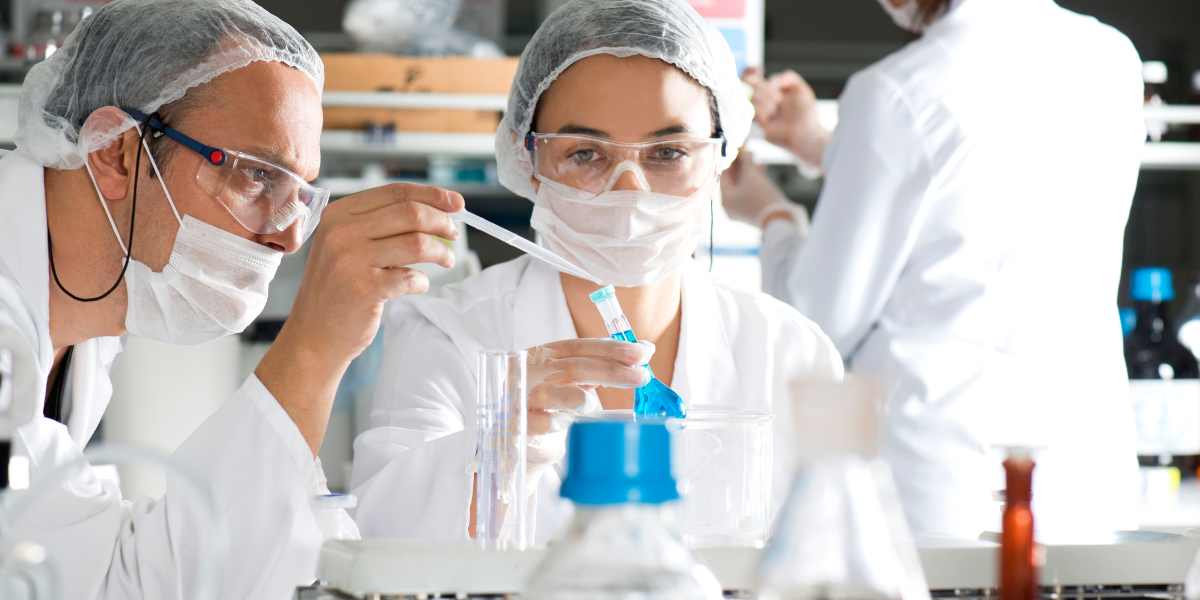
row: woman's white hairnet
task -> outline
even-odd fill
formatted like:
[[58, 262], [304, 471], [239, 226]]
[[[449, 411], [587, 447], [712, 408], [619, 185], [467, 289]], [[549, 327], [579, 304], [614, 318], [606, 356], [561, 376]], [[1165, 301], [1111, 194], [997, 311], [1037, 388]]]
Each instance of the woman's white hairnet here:
[[534, 35], [522, 54], [508, 99], [508, 108], [495, 138], [499, 180], [505, 187], [522, 196], [533, 200], [535, 192], [530, 181], [534, 169], [524, 145], [524, 137], [530, 130], [538, 98], [563, 71], [580, 59], [597, 54], [608, 54], [620, 57], [639, 55], [660, 59], [678, 67], [712, 92], [717, 104], [719, 120], [728, 143], [728, 150], [721, 169], [729, 167], [748, 134], [754, 113], [738, 75], [732, 53], [722, 35], [683, 0], [573, 0], [552, 13]]
[[277, 61], [307, 73], [321, 91], [324, 79], [323, 64], [314, 49], [295, 29], [249, 0], [115, 0], [84, 19], [51, 57], [31, 69], [24, 83], [20, 100], [16, 146], [46, 167], [61, 169], [82, 168], [89, 152], [102, 148], [135, 124], [133, 118], [83, 121], [101, 107], [133, 108], [149, 115], [186, 94], [187, 90], [256, 61]]

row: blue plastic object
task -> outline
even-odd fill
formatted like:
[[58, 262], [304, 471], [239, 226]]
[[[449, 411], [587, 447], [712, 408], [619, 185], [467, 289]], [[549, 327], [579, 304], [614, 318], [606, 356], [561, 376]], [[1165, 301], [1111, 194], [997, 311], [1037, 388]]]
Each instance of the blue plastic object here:
[[1123, 337], [1128, 337], [1133, 331], [1136, 325], [1137, 317], [1136, 312], [1133, 308], [1123, 307], [1119, 309], [1120, 320], [1122, 329]]
[[1147, 301], [1156, 302], [1172, 300], [1175, 296], [1173, 287], [1172, 274], [1169, 268], [1162, 267], [1146, 267], [1135, 269], [1131, 274], [1131, 298], [1136, 301]]
[[567, 473], [561, 487], [560, 495], [578, 504], [593, 505], [607, 505], [631, 502], [647, 504], [658, 504], [679, 498], [676, 482], [671, 472], [671, 448], [668, 430], [662, 421], [638, 421], [623, 419], [598, 418], [582, 420], [573, 424], [568, 434]]
[[[655, 377], [650, 367], [646, 365], [646, 369], [650, 372], [651, 378], [648, 384], [635, 390], [634, 414], [638, 417], [669, 417], [682, 418], [686, 416], [686, 408], [680, 396]], [[590, 294], [589, 298], [596, 304], [605, 322], [606, 328], [611, 338], [632, 343], [638, 342], [615, 296], [615, 289], [611, 284]]]

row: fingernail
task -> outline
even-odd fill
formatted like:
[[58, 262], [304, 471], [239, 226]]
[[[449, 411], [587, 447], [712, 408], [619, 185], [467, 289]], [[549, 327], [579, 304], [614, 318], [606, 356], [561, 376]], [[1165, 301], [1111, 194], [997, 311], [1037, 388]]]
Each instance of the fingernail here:
[[637, 387], [642, 387], [649, 384], [651, 380], [651, 370], [647, 367], [643, 369], [642, 368], [643, 376], [642, 382]]

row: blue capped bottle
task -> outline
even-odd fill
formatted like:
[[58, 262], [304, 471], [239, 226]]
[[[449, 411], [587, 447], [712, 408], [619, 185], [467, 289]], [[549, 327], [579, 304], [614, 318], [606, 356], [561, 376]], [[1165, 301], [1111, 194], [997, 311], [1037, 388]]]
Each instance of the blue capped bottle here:
[[1195, 477], [1200, 455], [1200, 366], [1193, 354], [1176, 339], [1175, 329], [1171, 326], [1170, 301], [1175, 297], [1171, 270], [1159, 267], [1134, 269], [1131, 278], [1131, 294], [1137, 314], [1134, 330], [1123, 342], [1132, 403], [1137, 424], [1137, 440], [1139, 463], [1143, 468], [1174, 467], [1185, 477]]
[[597, 600], [637, 598], [647, 600], [721, 600], [723, 591], [713, 574], [668, 529], [662, 520], [665, 504], [680, 498], [671, 471], [670, 439], [665, 423], [622, 419], [595, 418], [573, 423], [568, 436], [568, 470], [560, 494], [575, 504], [575, 517], [563, 540], [551, 550], [531, 578], [523, 596], [539, 600]]

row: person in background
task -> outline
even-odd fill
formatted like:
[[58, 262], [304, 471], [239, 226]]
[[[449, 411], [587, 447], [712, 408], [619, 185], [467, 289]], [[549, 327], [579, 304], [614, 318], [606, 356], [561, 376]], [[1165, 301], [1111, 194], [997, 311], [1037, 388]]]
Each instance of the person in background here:
[[761, 293], [742, 291], [712, 279], [692, 258], [723, 172], [750, 129], [752, 112], [725, 39], [682, 0], [574, 0], [551, 14], [525, 48], [509, 97], [509, 108], [495, 137], [500, 183], [535, 204], [531, 222], [549, 249], [616, 289], [616, 296], [641, 344], [612, 340], [589, 294], [602, 286], [556, 270], [527, 256], [498, 265], [430, 296], [409, 298], [390, 307], [370, 429], [356, 439], [352, 491], [360, 499], [355, 517], [365, 537], [466, 538], [470, 534], [476, 454], [476, 393], [479, 350], [529, 350], [528, 483], [534, 540], [541, 545], [565, 530], [574, 509], [559, 497], [566, 435], [562, 422], [583, 411], [634, 408], [634, 388], [648, 383], [647, 365], [682, 397], [687, 408], [730, 408], [775, 413], [772, 509], [778, 511], [793, 476], [788, 396], [797, 380], [840, 380], [843, 364], [827, 338], [797, 311]]
[[447, 214], [462, 208], [462, 198], [445, 190], [400, 184], [363, 192], [324, 208], [329, 192], [312, 185], [320, 169], [322, 62], [314, 50], [295, 30], [248, 0], [115, 0], [83, 21], [57, 52], [31, 70], [23, 86], [15, 151], [1, 153], [0, 181], [0, 323], [22, 333], [37, 357], [38, 392], [39, 416], [15, 430], [12, 453], [29, 459], [32, 483], [26, 510], [5, 515], [8, 527], [0, 549], [28, 539], [43, 545], [59, 576], [57, 592], [60, 598], [189, 598], [197, 588], [213, 531], [173, 476], [162, 499], [125, 499], [114, 483], [98, 480], [82, 454], [113, 394], [109, 374], [127, 332], [166, 343], [197, 344], [241, 331], [259, 314], [282, 254], [296, 251], [316, 229], [295, 307], [277, 340], [244, 385], [174, 453], [170, 460], [204, 486], [228, 550], [215, 581], [219, 598], [292, 598], [296, 586], [313, 583], [322, 535], [308, 502], [327, 491], [318, 454], [339, 379], [350, 361], [373, 340], [387, 299], [428, 288], [424, 275], [403, 265], [433, 262], [451, 267], [454, 258], [437, 236], [454, 240], [459, 230]]
[[839, 100], [839, 122], [832, 134], [817, 123], [814, 93], [799, 75], [748, 73], [758, 120], [770, 141], [791, 151], [799, 161], [824, 170], [824, 182], [811, 225], [758, 168], [746, 163], [723, 178], [723, 202], [730, 215], [763, 228], [763, 288], [817, 322], [832, 339], [852, 371], [876, 373], [886, 381], [880, 451], [893, 470], [910, 525], [916, 532], [970, 537], [999, 526], [993, 491], [1004, 488], [998, 446], [1016, 444], [1040, 447], [1033, 497], [1039, 528], [1047, 530], [1136, 528], [1137, 471], [1134, 429], [1115, 307], [1122, 257], [1123, 233], [1137, 176], [1144, 131], [1139, 57], [1130, 42], [1116, 30], [1044, 0], [879, 0], [894, 22], [920, 37], [850, 78]]

